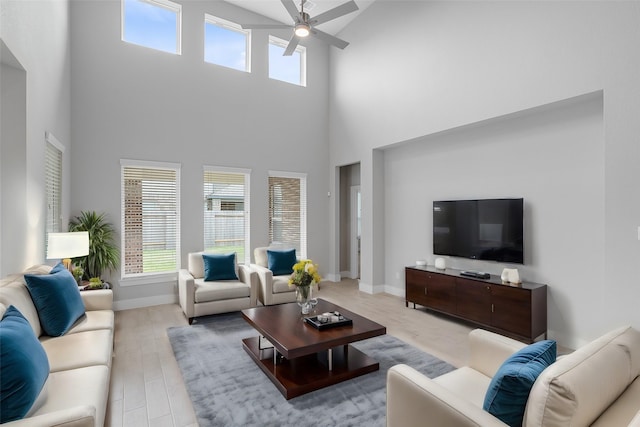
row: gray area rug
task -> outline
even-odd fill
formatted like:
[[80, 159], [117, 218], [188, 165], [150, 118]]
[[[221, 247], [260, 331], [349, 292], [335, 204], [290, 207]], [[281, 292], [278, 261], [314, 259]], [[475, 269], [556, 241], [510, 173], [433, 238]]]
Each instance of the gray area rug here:
[[379, 362], [380, 370], [345, 382], [300, 396], [287, 401], [243, 349], [241, 339], [259, 335], [242, 317], [239, 312], [198, 318], [192, 326], [168, 328], [167, 332], [201, 427], [218, 426], [384, 426], [386, 422], [386, 375], [388, 368], [403, 362], [432, 378], [453, 370], [453, 366], [394, 337], [386, 335], [358, 342], [353, 345]]

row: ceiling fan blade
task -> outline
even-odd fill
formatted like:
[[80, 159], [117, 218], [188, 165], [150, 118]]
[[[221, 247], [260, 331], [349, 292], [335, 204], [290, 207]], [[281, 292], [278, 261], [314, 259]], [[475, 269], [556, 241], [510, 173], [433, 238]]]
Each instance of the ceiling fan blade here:
[[286, 9], [289, 14], [294, 21], [295, 22], [297, 22], [299, 17], [299, 13], [298, 9], [293, 0], [281, 0], [281, 2]]
[[242, 29], [286, 29], [293, 28], [293, 26], [292, 25], [280, 24], [240, 24]]
[[328, 43], [341, 49], [346, 48], [350, 43], [343, 40], [314, 28], [312, 28], [311, 31], [312, 34], [322, 40]]
[[285, 50], [283, 54], [283, 56], [291, 56], [294, 52], [299, 42], [299, 37], [298, 37], [294, 34], [290, 40], [288, 45]]
[[[359, 9], [354, 0], [350, 1], [318, 15], [314, 17], [310, 20], [310, 24], [314, 25], [318, 25], [337, 18], [347, 14], [358, 10]], [[285, 0], [282, 0], [284, 4]]]

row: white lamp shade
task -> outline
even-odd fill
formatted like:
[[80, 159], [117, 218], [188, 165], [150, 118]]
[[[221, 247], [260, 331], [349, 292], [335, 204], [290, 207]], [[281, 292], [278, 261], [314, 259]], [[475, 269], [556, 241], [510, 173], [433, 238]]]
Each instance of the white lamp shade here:
[[81, 232], [53, 233], [48, 233], [47, 255], [47, 259], [64, 259], [89, 255], [89, 235], [87, 231], [83, 231]]

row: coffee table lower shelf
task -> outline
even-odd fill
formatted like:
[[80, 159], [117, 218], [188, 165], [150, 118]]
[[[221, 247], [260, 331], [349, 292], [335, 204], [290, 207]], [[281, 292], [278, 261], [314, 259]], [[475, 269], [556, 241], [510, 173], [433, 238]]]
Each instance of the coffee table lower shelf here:
[[379, 370], [379, 363], [351, 345], [340, 346], [332, 349], [332, 370], [329, 370], [327, 351], [317, 353], [289, 360], [283, 358], [274, 366], [273, 348], [259, 350], [258, 337], [243, 339], [243, 348], [251, 357], [278, 389], [287, 400], [307, 393], [369, 373]]

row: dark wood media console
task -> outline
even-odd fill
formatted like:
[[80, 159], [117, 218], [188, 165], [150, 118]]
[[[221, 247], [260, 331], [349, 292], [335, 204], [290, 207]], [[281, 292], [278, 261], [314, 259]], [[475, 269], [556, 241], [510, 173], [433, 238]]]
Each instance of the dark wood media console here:
[[502, 282], [499, 276], [493, 275], [487, 279], [460, 276], [461, 271], [452, 269], [440, 270], [427, 266], [405, 267], [406, 279], [406, 307], [410, 303], [421, 305], [428, 309], [466, 320], [498, 333], [531, 343], [538, 337], [547, 333], [547, 285], [525, 282], [515, 285]]

